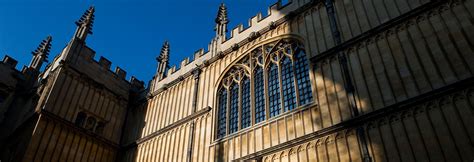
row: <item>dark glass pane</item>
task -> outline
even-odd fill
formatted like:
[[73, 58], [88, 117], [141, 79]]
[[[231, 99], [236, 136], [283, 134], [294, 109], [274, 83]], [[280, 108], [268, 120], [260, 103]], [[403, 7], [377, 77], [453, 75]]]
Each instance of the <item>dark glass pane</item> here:
[[265, 111], [265, 105], [264, 86], [264, 77], [262, 68], [258, 67], [257, 68], [255, 71], [254, 82], [254, 87], [255, 93], [254, 91], [255, 109], [255, 123], [258, 123], [265, 120], [266, 116]]
[[287, 111], [294, 109], [296, 106], [296, 98], [294, 84], [294, 77], [293, 68], [291, 60], [287, 57], [285, 57], [282, 63], [282, 86], [283, 94], [284, 110]]
[[231, 97], [230, 110], [229, 115], [230, 113], [229, 120], [229, 134], [230, 134], [237, 131], [238, 129], [238, 114], [239, 94], [239, 85], [236, 83], [234, 83], [231, 87]]
[[227, 102], [227, 93], [226, 89], [222, 88], [219, 92], [219, 96], [218, 118], [218, 124], [217, 129], [218, 127], [217, 134], [217, 138], [220, 138], [225, 136], [226, 134], [226, 120]]
[[277, 65], [273, 64], [272, 63], [268, 69], [268, 87], [269, 105], [270, 117], [273, 117], [280, 114], [280, 103], [281, 105], [280, 96], [280, 90], [278, 74], [278, 69]]
[[83, 127], [85, 121], [87, 116], [84, 112], [79, 112], [77, 115], [75, 122], [75, 125], [79, 127]]
[[251, 125], [251, 121], [250, 106], [250, 79], [246, 77], [242, 83], [242, 111], [241, 124], [241, 128], [245, 128]]
[[294, 50], [296, 51], [295, 55], [296, 59], [295, 64], [295, 72], [298, 85], [300, 105], [304, 105], [311, 102], [313, 99], [310, 82], [309, 75], [309, 67], [304, 50], [300, 49], [297, 48], [299, 47], [295, 47], [298, 49]]

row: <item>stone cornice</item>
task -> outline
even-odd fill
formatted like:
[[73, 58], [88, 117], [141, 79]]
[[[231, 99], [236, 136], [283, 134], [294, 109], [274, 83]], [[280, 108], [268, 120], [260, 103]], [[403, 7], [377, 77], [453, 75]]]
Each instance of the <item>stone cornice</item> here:
[[145, 142], [168, 131], [178, 127], [179, 126], [180, 126], [183, 124], [193, 120], [198, 117], [203, 115], [209, 112], [212, 108], [208, 106], [200, 110], [195, 113], [188, 116], [184, 118], [172, 123], [172, 124], [165, 127], [140, 139], [136, 140], [136, 142], [131, 143], [124, 146], [125, 150], [127, 148], [133, 147], [140, 144]]

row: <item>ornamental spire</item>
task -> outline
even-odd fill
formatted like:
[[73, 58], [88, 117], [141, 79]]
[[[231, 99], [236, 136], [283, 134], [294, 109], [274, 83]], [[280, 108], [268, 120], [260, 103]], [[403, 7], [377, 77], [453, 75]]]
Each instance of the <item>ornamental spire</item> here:
[[169, 42], [167, 41], [165, 41], [162, 47], [160, 54], [157, 58], [158, 61], [161, 62], [167, 62], [169, 59], [169, 55], [170, 51]]
[[94, 14], [95, 10], [94, 6], [92, 6], [87, 10], [85, 12], [77, 22], [76, 20], [75, 24], [78, 26], [75, 35], [75, 37], [83, 41], [85, 41], [87, 34], [92, 34], [92, 29], [94, 18]]
[[219, 7], [216, 19], [215, 18], [216, 25], [215, 29], [216, 33], [216, 37], [220, 37], [225, 39], [225, 37], [227, 30], [227, 25], [229, 22], [227, 15], [227, 8], [224, 3], [221, 3], [221, 4]]
[[52, 38], [51, 36], [47, 36], [40, 44], [36, 50], [32, 52], [33, 56], [33, 57], [29, 66], [31, 68], [39, 71], [41, 67], [43, 62], [45, 62], [49, 53], [51, 48], [51, 44]]
[[169, 42], [167, 41], [165, 41], [162, 47], [160, 54], [156, 59], [158, 62], [157, 74], [158, 80], [160, 80], [166, 76], [166, 70], [167, 72], [169, 65], [168, 67], [169, 59], [170, 49]]

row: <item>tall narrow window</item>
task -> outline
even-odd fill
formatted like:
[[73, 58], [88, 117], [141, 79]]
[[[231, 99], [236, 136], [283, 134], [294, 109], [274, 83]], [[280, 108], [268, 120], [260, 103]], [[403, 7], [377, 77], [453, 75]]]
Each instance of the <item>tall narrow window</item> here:
[[298, 47], [296, 47], [295, 51], [295, 58], [296, 56], [295, 63], [295, 71], [299, 94], [299, 105], [304, 105], [311, 102], [313, 99], [310, 82], [309, 75], [309, 71], [308, 64], [304, 50], [303, 50]]
[[231, 98], [229, 117], [229, 134], [230, 134], [237, 131], [238, 129], [238, 119], [239, 111], [238, 113], [239, 97], [239, 85], [236, 83], [234, 83], [231, 87]]
[[246, 78], [242, 81], [242, 109], [241, 114], [242, 112], [241, 123], [241, 128], [245, 128], [251, 125], [251, 121], [250, 106], [250, 80], [248, 77], [244, 77]]
[[280, 97], [280, 90], [278, 72], [278, 68], [276, 64], [271, 64], [268, 69], [268, 87], [269, 105], [270, 117], [273, 117], [280, 114], [280, 110], [281, 106], [280, 107], [281, 102]]
[[296, 106], [296, 99], [294, 85], [294, 76], [292, 62], [289, 57], [285, 57], [283, 61], [282, 62], [282, 75], [281, 73], [282, 81], [283, 98], [284, 106], [284, 110], [287, 111], [294, 109]]
[[265, 112], [265, 105], [264, 86], [264, 78], [263, 71], [261, 67], [257, 67], [255, 71], [254, 83], [254, 87], [255, 111], [255, 123], [258, 123], [264, 120], [265, 120], [266, 115]]
[[217, 137], [220, 138], [225, 136], [226, 134], [226, 121], [227, 103], [227, 91], [225, 88], [221, 88], [221, 89], [219, 92], [219, 101], [218, 116]]

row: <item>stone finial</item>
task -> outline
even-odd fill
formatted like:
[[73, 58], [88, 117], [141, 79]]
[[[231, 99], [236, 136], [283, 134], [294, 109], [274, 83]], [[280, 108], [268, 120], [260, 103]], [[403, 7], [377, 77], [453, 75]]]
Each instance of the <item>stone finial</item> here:
[[41, 68], [43, 62], [45, 62], [50, 51], [51, 47], [52, 38], [51, 36], [47, 36], [40, 44], [36, 50], [32, 52], [33, 56], [33, 57], [29, 66], [29, 67], [33, 69], [38, 70]]
[[169, 64], [170, 46], [168, 41], [165, 41], [163, 45], [159, 56], [156, 58], [158, 62], [158, 66], [157, 68], [156, 75], [159, 81], [165, 77], [169, 67], [168, 62]]
[[221, 3], [221, 4], [219, 7], [216, 19], [215, 18], [216, 25], [215, 29], [216, 33], [216, 37], [221, 37], [225, 38], [225, 35], [227, 31], [227, 25], [229, 22], [227, 15], [227, 9], [224, 3]]
[[215, 20], [216, 23], [219, 24], [227, 24], [229, 23], [227, 15], [227, 8], [224, 3], [221, 3], [218, 10], [217, 16]]
[[75, 23], [78, 27], [75, 34], [75, 37], [80, 39], [81, 40], [85, 40], [87, 36], [87, 34], [92, 34], [92, 27], [95, 15], [94, 17], [94, 14], [95, 10], [94, 6], [92, 6], [87, 10], [85, 12], [78, 21], [75, 22]]
[[49, 54], [51, 47], [52, 37], [50, 36], [48, 36], [43, 40], [42, 41], [36, 50], [31, 53], [34, 55], [43, 55], [47, 56]]
[[170, 48], [169, 42], [167, 41], [165, 41], [163, 45], [159, 56], [156, 58], [158, 62], [168, 62], [169, 58]]

